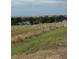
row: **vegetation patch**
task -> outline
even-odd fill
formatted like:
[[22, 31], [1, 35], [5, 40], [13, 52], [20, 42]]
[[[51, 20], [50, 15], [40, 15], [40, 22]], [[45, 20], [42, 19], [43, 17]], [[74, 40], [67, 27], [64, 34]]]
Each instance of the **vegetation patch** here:
[[11, 29], [12, 34], [12, 38], [11, 42], [14, 43], [23, 42], [24, 40], [25, 39], [26, 39], [37, 36], [39, 35], [53, 30], [64, 27], [65, 26], [61, 23], [47, 23], [49, 24], [45, 24], [31, 25], [22, 25], [16, 26], [12, 26], [12, 31]]
[[67, 41], [66, 35], [67, 37], [67, 33], [66, 29], [67, 31], [66, 27], [62, 27], [64, 28], [59, 28], [55, 30], [50, 31], [44, 34], [40, 35], [36, 37], [33, 37], [29, 39], [25, 40], [22, 42], [14, 44], [12, 44], [12, 55], [20, 54], [26, 52], [24, 53], [29, 54], [40, 50], [44, 50], [49, 49], [61, 47], [66, 47], [66, 41], [67, 43], [66, 39]]

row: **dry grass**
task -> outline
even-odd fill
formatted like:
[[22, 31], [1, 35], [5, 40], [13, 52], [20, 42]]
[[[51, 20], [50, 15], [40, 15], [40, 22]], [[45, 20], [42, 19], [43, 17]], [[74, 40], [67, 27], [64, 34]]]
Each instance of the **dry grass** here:
[[53, 23], [48, 23], [50, 24], [41, 24], [35, 25], [31, 25], [17, 26], [13, 26], [12, 28], [12, 32], [11, 30], [12, 34], [12, 38], [11, 42], [14, 43], [16, 43], [24, 41], [24, 39], [31, 38], [31, 37], [39, 35], [45, 32], [46, 32], [57, 29], [63, 27], [64, 27], [64, 25], [60, 23], [55, 23], [57, 24]]
[[66, 28], [61, 28], [54, 30], [43, 34], [38, 36], [33, 37], [28, 39], [25, 39], [24, 42], [20, 42], [15, 44], [12, 44], [12, 55], [19, 54], [21, 54], [25, 52], [25, 50], [27, 54], [35, 52], [39, 50], [43, 50], [51, 48], [63, 47], [64, 46], [65, 48], [66, 44]]
[[[68, 28], [64, 27], [64, 25], [60, 23], [55, 23], [57, 24], [45, 24], [31, 25], [20, 26], [16, 26], [12, 27], [12, 43], [16, 43], [17, 44], [12, 44], [12, 59], [67, 59], [67, 47], [66, 49], [67, 39], [66, 41], [67, 37], [66, 39], [67, 34], [67, 30], [66, 29]], [[41, 34], [43, 35], [40, 35]]]
[[38, 51], [38, 52], [27, 55], [25, 53], [21, 55], [16, 55], [12, 56], [12, 59], [67, 59], [67, 51], [66, 47], [62, 47], [55, 49], [50, 49], [42, 51], [44, 50], [40, 51]]

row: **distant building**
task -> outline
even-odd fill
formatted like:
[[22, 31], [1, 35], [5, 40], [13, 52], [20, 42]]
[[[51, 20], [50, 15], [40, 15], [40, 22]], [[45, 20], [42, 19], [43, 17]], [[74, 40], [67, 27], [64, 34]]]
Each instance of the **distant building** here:
[[24, 21], [26, 22], [21, 22], [17, 24], [19, 25], [30, 25], [31, 24], [30, 21]]

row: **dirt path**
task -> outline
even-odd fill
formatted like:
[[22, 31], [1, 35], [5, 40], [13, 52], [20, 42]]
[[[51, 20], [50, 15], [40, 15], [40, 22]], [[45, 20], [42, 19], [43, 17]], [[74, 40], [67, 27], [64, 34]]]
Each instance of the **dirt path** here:
[[16, 55], [12, 56], [12, 59], [67, 59], [67, 51], [66, 47], [60, 47], [57, 49], [51, 49], [40, 51], [33, 53], [32, 53], [28, 55], [25, 54], [25, 53], [21, 55]]

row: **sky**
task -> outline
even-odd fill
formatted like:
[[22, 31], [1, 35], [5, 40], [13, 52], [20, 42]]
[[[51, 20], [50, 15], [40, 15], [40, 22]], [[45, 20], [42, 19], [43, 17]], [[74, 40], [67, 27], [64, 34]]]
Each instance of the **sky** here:
[[67, 0], [11, 0], [11, 15], [14, 16], [38, 16], [51, 15], [67, 15]]

